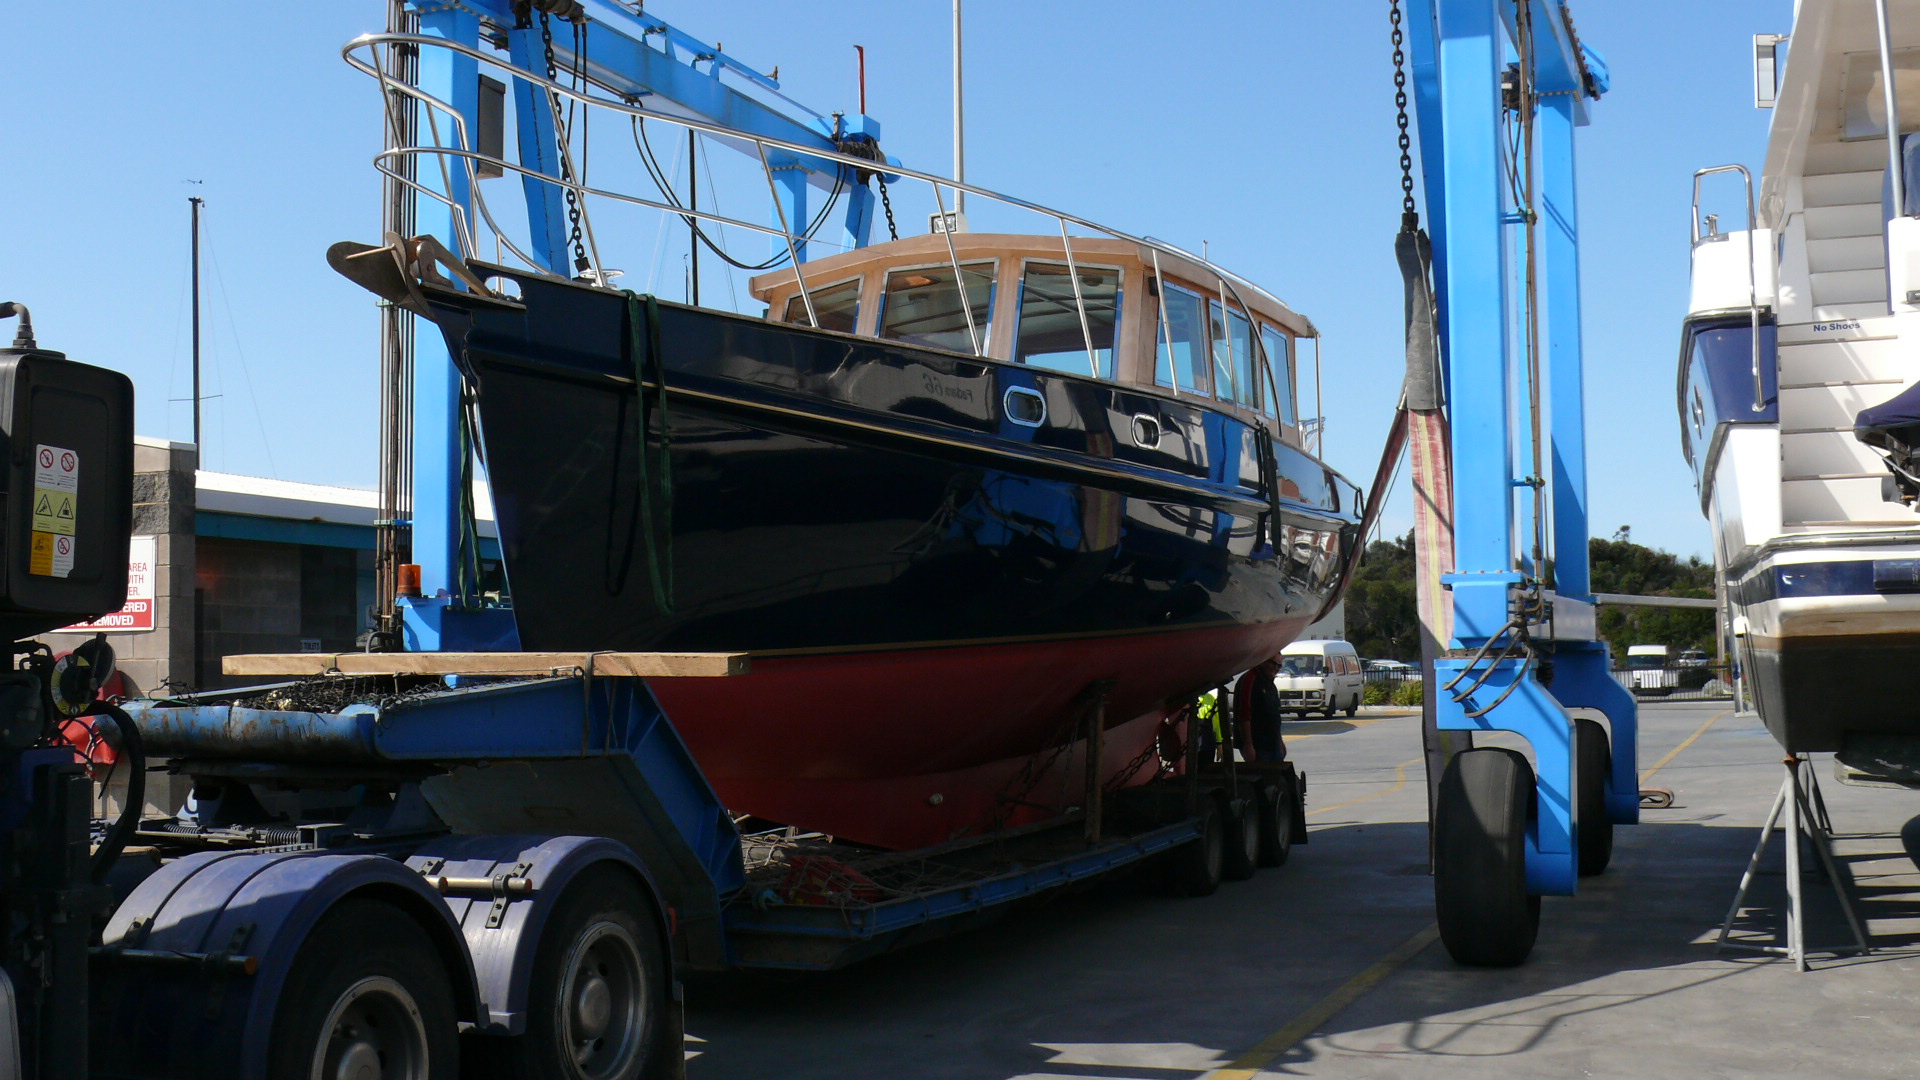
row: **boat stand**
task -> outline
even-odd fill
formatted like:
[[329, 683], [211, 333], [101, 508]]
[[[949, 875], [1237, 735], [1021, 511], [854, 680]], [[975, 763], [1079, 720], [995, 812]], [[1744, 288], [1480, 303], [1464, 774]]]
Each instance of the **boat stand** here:
[[[1854, 945], [1821, 947], [1814, 950], [1835, 955], [1865, 955], [1871, 952], [1863, 929], [1831, 854], [1832, 824], [1816, 776], [1806, 759], [1796, 755], [1782, 761], [1786, 772], [1720, 933], [1715, 951], [1736, 950], [1790, 957], [1798, 971], [1809, 970], [1804, 929], [1805, 915], [1799, 841], [1803, 836], [1810, 842], [1835, 893], [1855, 939]], [[1760, 860], [1784, 809], [1787, 907], [1786, 945], [1765, 945], [1729, 940], [1732, 928], [1755, 877]]]

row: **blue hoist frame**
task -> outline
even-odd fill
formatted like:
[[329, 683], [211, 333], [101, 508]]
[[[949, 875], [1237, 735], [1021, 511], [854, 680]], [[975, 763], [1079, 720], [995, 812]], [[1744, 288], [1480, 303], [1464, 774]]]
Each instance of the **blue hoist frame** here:
[[[585, 20], [587, 69], [591, 81], [667, 118], [692, 118], [750, 134], [833, 151], [855, 143], [879, 144], [880, 124], [867, 114], [819, 115], [780, 94], [778, 81], [649, 14], [610, 0], [580, 0], [574, 8]], [[413, 560], [421, 566], [424, 599], [404, 602], [408, 649], [420, 651], [486, 651], [518, 649], [510, 611], [466, 611], [451, 593], [460, 557], [462, 449], [459, 423], [461, 379], [438, 335], [422, 334], [416, 344]], [[408, 0], [422, 34], [473, 48], [503, 40], [512, 65], [545, 75], [546, 57], [539, 9], [567, 9], [566, 0], [536, 0], [522, 21], [512, 0]], [[555, 274], [571, 278], [584, 269], [575, 265], [562, 189], [533, 177], [523, 177], [532, 255]], [[510, 95], [518, 144], [509, 151], [523, 168], [557, 179], [562, 171], [553, 115], [538, 88], [516, 79]], [[423, 92], [459, 110], [469, 132], [479, 129], [480, 70], [477, 61], [448, 49], [421, 49], [416, 83]], [[811, 189], [830, 190], [847, 166], [801, 155], [772, 153], [770, 159], [778, 201], [771, 223], [810, 221]], [[449, 249], [467, 258], [492, 254], [461, 251], [452, 207], [435, 199], [420, 199], [414, 232], [434, 235]], [[873, 192], [865, 186], [848, 182], [842, 241], [848, 247], [866, 247], [873, 218]], [[472, 221], [473, 199], [465, 169], [420, 169], [421, 184], [449, 197]], [[557, 68], [568, 72], [576, 63], [573, 23], [556, 13], [547, 18]], [[784, 259], [787, 244], [775, 236], [772, 251]], [[803, 262], [809, 255], [803, 240], [794, 245]], [[452, 145], [444, 126], [437, 133], [443, 145]]]
[[[1406, 20], [1427, 220], [1433, 243], [1438, 322], [1452, 442], [1456, 571], [1445, 576], [1453, 604], [1453, 657], [1438, 660], [1436, 682], [1437, 720], [1440, 730], [1510, 731], [1527, 739], [1535, 754], [1539, 805], [1526, 842], [1526, 887], [1535, 895], [1572, 895], [1578, 876], [1572, 710], [1597, 710], [1610, 722], [1612, 753], [1605, 809], [1612, 824], [1638, 822], [1637, 721], [1633, 697], [1611, 676], [1608, 649], [1594, 634], [1589, 568], [1575, 137], [1609, 82], [1601, 57], [1578, 41], [1566, 5], [1532, 0], [1406, 0]], [[1510, 152], [1503, 133], [1502, 75], [1519, 59], [1518, 3], [1531, 3], [1532, 81], [1538, 92], [1535, 151], [1539, 163], [1536, 303], [1541, 324], [1542, 426], [1550, 477], [1532, 477], [1531, 425], [1516, 422], [1512, 389], [1527, 393], [1528, 372], [1510, 332], [1528, 299], [1516, 285], [1514, 236], [1525, 220], [1509, 191]], [[1535, 498], [1549, 509], [1555, 585], [1543, 608], [1529, 601], [1543, 568], [1532, 565], [1530, 544], [1516, 544], [1516, 517], [1529, 536]], [[1495, 660], [1516, 637], [1516, 624], [1527, 624], [1528, 648], [1537, 653]]]

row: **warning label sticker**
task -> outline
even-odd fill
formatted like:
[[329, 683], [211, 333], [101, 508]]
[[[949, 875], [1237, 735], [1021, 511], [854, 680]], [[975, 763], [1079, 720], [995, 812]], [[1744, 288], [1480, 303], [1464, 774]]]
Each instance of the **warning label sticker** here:
[[79, 457], [75, 450], [36, 443], [34, 485], [32, 497], [32, 539], [29, 567], [30, 574], [63, 578], [70, 576], [74, 563]]
[[29, 570], [30, 574], [42, 576], [54, 576], [53, 565], [54, 545], [55, 535], [46, 532], [34, 531], [32, 535]]
[[37, 443], [35, 462], [35, 488], [46, 488], [75, 494], [78, 489], [78, 472], [79, 462], [77, 452], [68, 449]]
[[32, 529], [37, 532], [46, 532], [72, 536], [74, 532], [75, 510], [75, 493], [46, 488], [35, 488], [32, 514]]

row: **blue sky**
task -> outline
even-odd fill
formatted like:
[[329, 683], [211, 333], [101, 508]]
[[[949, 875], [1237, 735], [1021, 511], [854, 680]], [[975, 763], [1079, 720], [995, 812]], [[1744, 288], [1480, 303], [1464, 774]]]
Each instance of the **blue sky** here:
[[[0, 295], [30, 304], [43, 345], [129, 372], [138, 384], [141, 434], [189, 437], [187, 344], [187, 196], [207, 199], [206, 339], [208, 468], [371, 488], [376, 455], [376, 319], [371, 297], [329, 272], [322, 255], [333, 240], [377, 238], [379, 103], [370, 83], [338, 60], [340, 45], [384, 22], [380, 0], [260, 4], [207, 0], [182, 19], [176, 6], [115, 0], [91, 6], [84, 33], [58, 5], [9, 4], [0, 10], [12, 159], [0, 176]], [[1385, 2], [970, 0], [967, 9], [968, 180], [1211, 254], [1311, 316], [1324, 334], [1328, 459], [1359, 481], [1369, 478], [1396, 399], [1401, 369], [1400, 286], [1390, 250], [1399, 207]], [[1769, 114], [1751, 109], [1750, 34], [1790, 29], [1791, 0], [1576, 0], [1581, 35], [1606, 55], [1614, 81], [1580, 147], [1593, 527], [1602, 536], [1629, 524], [1636, 539], [1685, 554], [1706, 552], [1707, 536], [1678, 449], [1671, 385], [1687, 276], [1685, 218], [1692, 170], [1735, 160], [1759, 167]], [[930, 172], [951, 166], [945, 0], [794, 2], [656, 0], [648, 9], [765, 71], [779, 65], [785, 92], [823, 112], [855, 108], [852, 44], [868, 50], [869, 112], [883, 121], [887, 151]], [[1385, 524], [1403, 531], [1409, 518], [1401, 496]]]

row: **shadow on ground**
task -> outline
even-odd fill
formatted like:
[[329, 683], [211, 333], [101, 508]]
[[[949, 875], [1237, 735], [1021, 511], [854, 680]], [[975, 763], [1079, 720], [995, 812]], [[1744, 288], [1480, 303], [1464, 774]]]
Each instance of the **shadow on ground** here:
[[[833, 973], [704, 977], [688, 986], [688, 1030], [702, 1038], [688, 1072], [693, 1079], [864, 1076], [998, 1080], [1025, 1077], [1185, 1078], [1227, 1064], [1432, 922], [1424, 824], [1350, 824], [1320, 828], [1291, 865], [1199, 900], [1160, 896], [1145, 873], [1015, 911], [997, 924]], [[1273, 1071], [1357, 1075], [1419, 1075], [1446, 1061], [1497, 1059], [1535, 1053], [1568, 1026], [1605, 1033], [1632, 1024], [1739, 1059], [1745, 1020], [1704, 1038], [1690, 1028], [1713, 1013], [1783, 995], [1784, 1023], [1851, 1006], [1843, 995], [1795, 1003], [1821, 983], [1783, 983], [1784, 963], [1715, 956], [1713, 941], [1757, 835], [1752, 828], [1654, 822], [1620, 832], [1614, 869], [1584, 883], [1580, 897], [1546, 901], [1539, 944], [1529, 964], [1508, 970], [1461, 969], [1436, 945], [1266, 1067]], [[1849, 966], [1898, 965], [1888, 976], [1912, 986], [1920, 887], [1895, 838], [1843, 844], [1842, 874], [1853, 873], [1866, 918], [1897, 932], [1875, 943], [1888, 951]], [[1783, 898], [1780, 844], [1775, 841], [1749, 898], [1742, 929], [1770, 933]], [[1809, 876], [1810, 942], [1843, 941], [1847, 932], [1824, 882]]]

